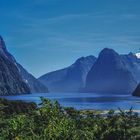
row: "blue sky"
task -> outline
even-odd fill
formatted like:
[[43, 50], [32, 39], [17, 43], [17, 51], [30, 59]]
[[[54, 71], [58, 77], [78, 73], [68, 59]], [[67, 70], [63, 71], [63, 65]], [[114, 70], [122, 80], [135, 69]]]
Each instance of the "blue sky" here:
[[37, 77], [47, 72], [55, 70], [61, 68], [65, 67], [73, 63], [77, 58], [82, 56], [93, 55], [97, 56], [100, 51], [105, 47], [113, 48], [120, 53], [140, 52], [140, 0], [12, 0], [0, 0], [0, 34], [2, 35], [6, 42], [8, 50], [14, 55], [18, 62], [20, 62], [26, 69]]

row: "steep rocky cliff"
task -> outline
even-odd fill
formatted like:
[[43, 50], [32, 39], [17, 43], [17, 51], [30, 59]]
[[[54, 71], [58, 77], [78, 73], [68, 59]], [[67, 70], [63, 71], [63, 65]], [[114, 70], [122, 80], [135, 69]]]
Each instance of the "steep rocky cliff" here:
[[13, 62], [14, 58], [8, 53], [3, 40], [1, 36], [0, 38], [0, 95], [13, 95], [17, 94], [30, 93], [30, 90], [28, 86], [23, 80], [15, 63]]

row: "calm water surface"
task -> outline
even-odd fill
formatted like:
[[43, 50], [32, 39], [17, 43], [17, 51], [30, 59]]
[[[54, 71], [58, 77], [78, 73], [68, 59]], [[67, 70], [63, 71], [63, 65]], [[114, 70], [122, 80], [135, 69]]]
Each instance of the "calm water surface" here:
[[140, 98], [131, 96], [132, 95], [122, 95], [124, 94], [118, 95], [105, 94], [87, 93], [37, 93], [39, 94], [36, 93], [32, 94], [25, 95], [11, 96], [4, 96], [1, 98], [5, 98], [11, 100], [15, 100], [32, 101], [38, 103], [40, 103], [40, 97], [43, 97], [48, 98], [52, 100], [58, 100], [59, 102], [62, 106], [73, 107], [77, 109], [98, 109], [103, 110], [114, 109], [118, 109], [118, 107], [122, 108], [123, 109], [129, 109], [132, 107], [136, 110], [140, 110]]

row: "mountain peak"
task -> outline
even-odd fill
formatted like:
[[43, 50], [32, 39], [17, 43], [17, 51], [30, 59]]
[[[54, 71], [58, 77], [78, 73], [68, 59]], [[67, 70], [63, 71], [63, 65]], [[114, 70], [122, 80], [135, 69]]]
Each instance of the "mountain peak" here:
[[1, 46], [4, 42], [4, 41], [1, 35], [0, 36], [0, 44]]
[[118, 53], [113, 50], [114, 49], [109, 48], [105, 48], [99, 53], [102, 54], [109, 54], [114, 53], [112, 54], [116, 54]]
[[136, 59], [136, 60], [140, 58], [140, 54], [139, 53], [139, 57], [134, 53], [131, 52], [127, 55], [125, 56], [129, 56], [127, 57], [134, 59]]
[[114, 58], [117, 58], [119, 55], [117, 52], [112, 49], [108, 48], [104, 48], [100, 53], [99, 55], [99, 59], [106, 59], [110, 60]]
[[3, 40], [2, 36], [0, 34], [0, 41]]
[[3, 38], [2, 37], [1, 35], [0, 38], [0, 50], [1, 48], [4, 52], [6, 50], [6, 46]]
[[128, 56], [129, 55], [134, 55], [134, 53], [133, 52], [129, 52]]
[[7, 51], [6, 45], [4, 39], [3, 40], [2, 36], [0, 36], [0, 54], [4, 55], [6, 58], [13, 62], [15, 62], [16, 61], [14, 57]]
[[76, 60], [74, 64], [80, 64], [88, 62], [94, 62], [96, 58], [95, 56], [91, 55], [85, 57], [83, 56]]

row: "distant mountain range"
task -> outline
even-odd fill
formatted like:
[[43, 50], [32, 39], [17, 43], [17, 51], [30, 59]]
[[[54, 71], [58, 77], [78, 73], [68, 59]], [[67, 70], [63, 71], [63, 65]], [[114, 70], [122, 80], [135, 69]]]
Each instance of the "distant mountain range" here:
[[83, 92], [94, 92], [101, 93], [99, 92], [106, 93], [104, 92], [111, 93], [120, 93], [131, 94], [139, 83], [140, 81], [140, 59], [138, 54], [134, 54], [132, 53], [121, 55], [114, 51], [113, 49], [106, 48], [102, 50], [97, 58], [93, 56], [83, 57], [78, 59], [75, 63], [68, 67], [63, 69], [48, 73], [40, 77], [39, 79], [43, 84], [47, 85], [51, 93], [52, 92], [78, 92], [76, 91]]
[[68, 67], [63, 69], [48, 73], [44, 75], [39, 78], [40, 82], [41, 82], [47, 86], [48, 86], [50, 92], [77, 92], [81, 90], [85, 85], [86, 78], [87, 74], [93, 65], [96, 60], [96, 57], [92, 56], [88, 56], [86, 57], [82, 57], [77, 60], [76, 61], [75, 63]]
[[48, 90], [46, 86], [41, 83], [33, 76], [26, 71], [21, 65], [17, 63], [14, 57], [7, 51], [5, 43], [2, 37], [0, 35], [0, 95], [8, 95], [21, 94], [25, 93], [40, 92], [48, 92]]
[[118, 94], [122, 93], [129, 94], [133, 93], [134, 96], [140, 96], [140, 53], [134, 54], [132, 53], [120, 55], [112, 49], [106, 48], [102, 50], [97, 58], [91, 55], [86, 57], [82, 57], [77, 60], [71, 65], [63, 69], [48, 73], [44, 75], [37, 79], [18, 63], [12, 55], [7, 51], [5, 43], [2, 37], [0, 35], [0, 95], [13, 95], [27, 93], [45, 93], [49, 91], [52, 92], [86, 92], [107, 93]]

